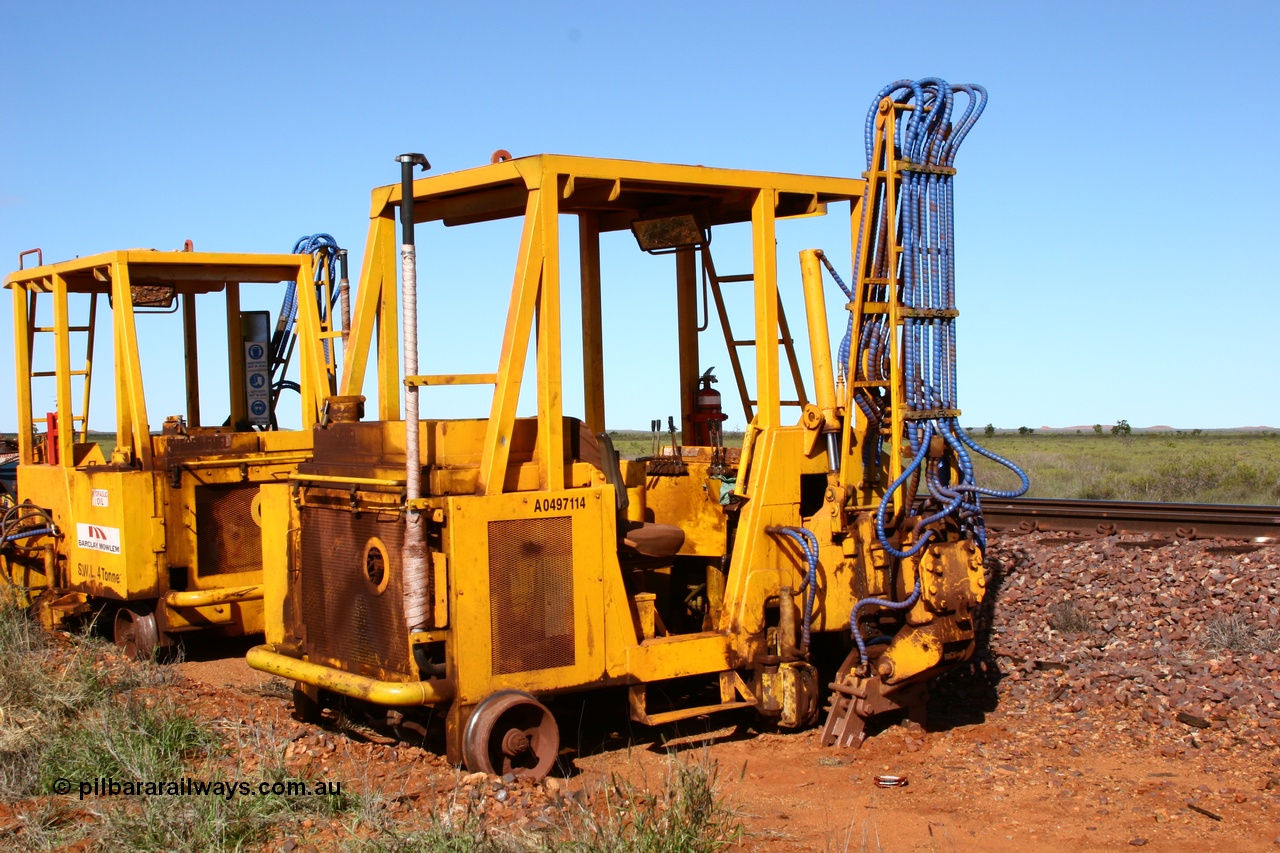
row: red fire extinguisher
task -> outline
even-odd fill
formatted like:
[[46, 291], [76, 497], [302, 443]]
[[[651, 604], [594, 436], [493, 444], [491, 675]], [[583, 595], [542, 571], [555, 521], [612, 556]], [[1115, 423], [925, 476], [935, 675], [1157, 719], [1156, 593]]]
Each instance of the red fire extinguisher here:
[[721, 407], [721, 394], [711, 386], [717, 381], [712, 372], [713, 368], [709, 368], [699, 379], [700, 386], [695, 393], [694, 405], [690, 416], [692, 444], [696, 446], [723, 447], [723, 437], [722, 424], [727, 418]]

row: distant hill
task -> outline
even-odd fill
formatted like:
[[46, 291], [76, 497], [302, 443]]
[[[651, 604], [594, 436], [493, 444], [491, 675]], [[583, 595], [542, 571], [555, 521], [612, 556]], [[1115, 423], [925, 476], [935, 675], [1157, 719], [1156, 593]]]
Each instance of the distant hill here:
[[[1243, 426], [1231, 428], [1220, 428], [1200, 429], [1204, 433], [1236, 433], [1280, 431], [1278, 428], [1269, 426]], [[1062, 427], [1041, 426], [1035, 430], [1039, 433], [1074, 433], [1078, 431], [1088, 433], [1093, 432], [1093, 424]], [[1189, 432], [1195, 428], [1188, 427], [1178, 428], [1167, 425], [1155, 425], [1146, 427], [1132, 427], [1133, 433]], [[1102, 423], [1104, 431], [1109, 432], [1112, 424]]]

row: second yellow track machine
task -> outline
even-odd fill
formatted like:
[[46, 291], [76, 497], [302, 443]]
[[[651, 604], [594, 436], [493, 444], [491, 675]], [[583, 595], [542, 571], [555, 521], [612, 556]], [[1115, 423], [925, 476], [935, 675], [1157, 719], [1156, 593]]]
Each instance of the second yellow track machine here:
[[[18, 416], [17, 505], [6, 508], [0, 554], [10, 595], [33, 604], [45, 623], [53, 626], [72, 615], [104, 618], [117, 643], [131, 655], [145, 657], [187, 633], [250, 634], [263, 631], [260, 485], [285, 482], [311, 454], [312, 430], [334, 390], [336, 341], [329, 317], [337, 288], [327, 250], [317, 254], [325, 268], [317, 279], [312, 253], [277, 255], [123, 250], [21, 269], [5, 278], [14, 300]], [[154, 396], [160, 363], [144, 363], [143, 350], [159, 342], [170, 345], [168, 356], [185, 383], [186, 413], [165, 418], [159, 431], [149, 414], [143, 373], [151, 376]], [[241, 311], [241, 288], [265, 286], [294, 293], [295, 316], [273, 325], [268, 311]], [[197, 352], [198, 334], [223, 336], [226, 371], [201, 370]], [[113, 434], [91, 433], [87, 425], [95, 389], [115, 404]], [[277, 397], [287, 387], [299, 392], [299, 426], [281, 430], [276, 420]], [[208, 386], [226, 385], [227, 395], [212, 425], [208, 421], [209, 397], [202, 413], [201, 380]], [[282, 378], [296, 348], [299, 381]], [[94, 353], [106, 349], [112, 363], [95, 365]], [[54, 403], [50, 412], [36, 408], [47, 399]]]

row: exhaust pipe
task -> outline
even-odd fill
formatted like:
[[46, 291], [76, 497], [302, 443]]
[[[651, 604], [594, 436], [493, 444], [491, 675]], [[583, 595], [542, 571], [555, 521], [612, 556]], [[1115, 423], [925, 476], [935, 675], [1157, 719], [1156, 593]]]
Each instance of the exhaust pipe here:
[[[426, 629], [430, 615], [428, 591], [428, 558], [424, 520], [420, 510], [413, 508], [413, 502], [421, 498], [421, 465], [419, 441], [419, 409], [418, 386], [406, 384], [405, 395], [406, 508], [406, 527], [402, 555], [404, 607], [407, 629], [411, 632]], [[395, 158], [401, 165], [402, 196], [400, 206], [402, 236], [401, 253], [402, 279], [402, 325], [404, 337], [404, 373], [406, 377], [418, 375], [416, 264], [416, 250], [414, 241], [413, 170], [415, 165], [427, 170], [431, 167], [422, 153], [408, 153]]]

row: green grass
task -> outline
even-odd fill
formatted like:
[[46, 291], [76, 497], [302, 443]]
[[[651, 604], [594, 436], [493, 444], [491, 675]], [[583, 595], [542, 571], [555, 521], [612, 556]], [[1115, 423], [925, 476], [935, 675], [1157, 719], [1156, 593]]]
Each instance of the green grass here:
[[552, 853], [718, 853], [733, 846], [744, 833], [737, 816], [716, 793], [717, 769], [706, 754], [688, 760], [671, 756], [663, 782], [650, 792], [615, 774], [582, 802], [570, 798], [564, 801], [540, 830], [513, 831], [476, 815], [468, 806], [470, 799], [455, 792], [455, 802], [436, 813], [427, 827], [404, 831], [385, 818], [378, 821], [376, 808], [366, 812], [366, 820], [371, 820], [377, 834], [356, 848], [364, 853]]
[[[176, 793], [140, 796], [91, 794], [80, 798], [78, 784], [95, 780], [177, 782], [185, 778], [222, 783], [303, 782], [310, 791], [314, 781], [297, 777], [284, 762], [285, 743], [269, 729], [251, 722], [217, 725], [191, 717], [171, 696], [178, 679], [172, 669], [152, 663], [125, 663], [107, 644], [88, 635], [69, 638], [48, 635], [17, 608], [0, 606], [0, 799], [23, 818], [0, 828], [0, 849], [113, 851], [236, 851], [270, 849], [288, 835], [305, 837], [304, 820], [326, 825], [337, 819], [352, 835], [344, 846], [358, 850], [433, 853], [520, 853], [567, 850], [582, 853], [715, 853], [728, 847], [741, 834], [738, 820], [715, 793], [715, 767], [707, 760], [671, 760], [666, 780], [652, 792], [615, 777], [584, 800], [564, 799], [538, 830], [516, 830], [471, 808], [472, 800], [460, 787], [453, 792], [455, 808], [426, 809], [406, 827], [403, 816], [393, 817], [380, 793], [356, 793], [351, 780], [326, 779], [340, 784], [342, 793], [204, 795]], [[241, 770], [239, 756], [258, 755], [262, 765], [252, 773]], [[58, 780], [71, 780], [71, 792], [59, 791]]]
[[[1200, 431], [1140, 432], [1127, 436], [1091, 434], [1035, 433], [1024, 435], [1002, 429], [990, 437], [975, 429], [971, 434], [981, 445], [1020, 464], [1032, 478], [1031, 497], [1280, 505], [1280, 434], [1273, 432]], [[616, 448], [623, 458], [633, 459], [652, 454], [655, 442], [649, 432], [634, 430], [610, 430]], [[981, 483], [1004, 489], [1016, 488], [1018, 479], [995, 463], [979, 458], [976, 465]], [[115, 439], [109, 434], [94, 434], [108, 458]], [[725, 446], [741, 447], [743, 433], [725, 433]], [[663, 431], [657, 445], [670, 447], [670, 434]]]
[[[652, 455], [655, 443], [650, 433], [631, 430], [610, 430], [609, 434], [613, 441], [615, 448], [624, 459], [633, 459]], [[724, 434], [724, 443], [725, 447], [741, 447], [744, 434], [739, 432]], [[665, 431], [660, 434], [658, 443], [658, 454], [662, 452], [660, 448], [671, 446], [671, 434]], [[677, 431], [676, 442], [680, 443], [680, 436]]]
[[732, 845], [741, 836], [741, 828], [736, 818], [716, 794], [716, 766], [704, 755], [686, 762], [672, 758], [662, 787], [655, 792], [641, 792], [628, 782], [615, 778], [612, 785], [605, 789], [605, 808], [583, 813], [570, 842], [562, 849], [592, 853], [715, 853]]
[[[1212, 433], [1200, 434], [1141, 433], [1129, 436], [1040, 434], [1023, 436], [1015, 434], [973, 435], [981, 445], [1020, 464], [1031, 478], [1030, 497], [1054, 498], [1271, 505], [1280, 504], [1280, 436], [1275, 433]], [[1018, 479], [996, 464], [981, 458], [976, 465], [980, 483], [998, 488], [1014, 488]]]
[[[1143, 432], [1130, 435], [1039, 433], [1024, 435], [1002, 430], [989, 437], [976, 430], [970, 434], [984, 447], [1019, 464], [1031, 477], [1030, 497], [1054, 498], [1240, 504], [1280, 505], [1280, 434], [1273, 432]], [[624, 459], [650, 455], [653, 442], [648, 432], [618, 430], [610, 433]], [[998, 464], [978, 456], [976, 464], [979, 483], [1000, 489], [1017, 488], [1018, 478]], [[726, 434], [725, 446], [740, 447], [743, 434]], [[670, 446], [669, 434], [663, 433], [663, 446]]]
[[[79, 796], [79, 784], [97, 779], [175, 781], [189, 777], [251, 782], [290, 780], [282, 761], [270, 762], [257, 774], [248, 777], [235, 770], [217, 770], [217, 759], [226, 757], [227, 744], [207, 724], [192, 718], [167, 697], [164, 687], [175, 678], [172, 671], [156, 664], [123, 662], [102, 642], [87, 635], [66, 640], [48, 636], [16, 607], [0, 608], [0, 800], [17, 804], [27, 819], [0, 831], [0, 849], [51, 850], [76, 845], [88, 850], [172, 851], [237, 851], [258, 846], [279, 834], [281, 824], [311, 815], [325, 817], [353, 812], [359, 804], [352, 798], [340, 796], [288, 795], [217, 796], [189, 794], [146, 796]], [[273, 753], [257, 742], [250, 745], [259, 756]], [[58, 790], [59, 779], [72, 782], [70, 794]]]

